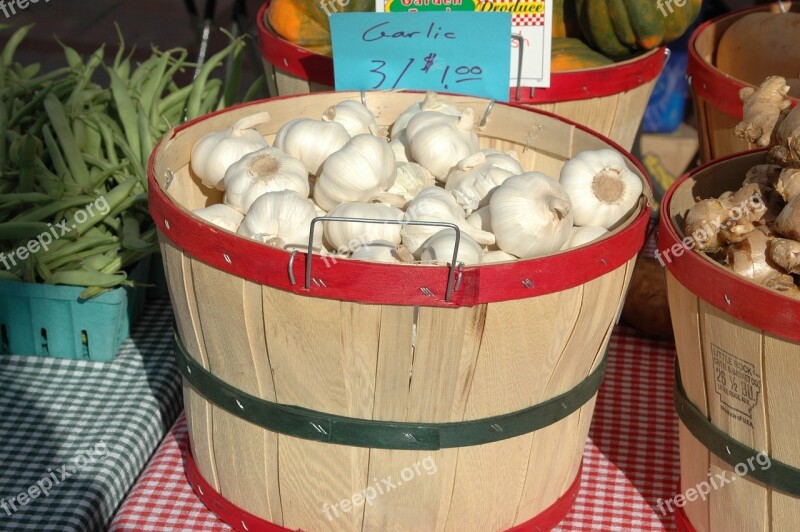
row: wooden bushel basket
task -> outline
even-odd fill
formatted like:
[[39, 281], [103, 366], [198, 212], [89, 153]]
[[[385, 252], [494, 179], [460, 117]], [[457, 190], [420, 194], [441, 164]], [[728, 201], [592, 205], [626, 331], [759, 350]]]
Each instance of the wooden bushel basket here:
[[[327, 531], [447, 531], [548, 530], [567, 514], [577, 494], [581, 458], [604, 365], [604, 353], [645, 235], [650, 210], [645, 200], [621, 226], [599, 242], [553, 256], [510, 263], [452, 269], [447, 266], [391, 265], [325, 257], [273, 248], [206, 224], [188, 211], [222, 200], [220, 192], [203, 187], [187, 167], [192, 146], [204, 134], [227, 127], [243, 116], [268, 110], [273, 121], [258, 128], [271, 144], [279, 125], [299, 116], [315, 117], [343, 99], [360, 99], [360, 93], [342, 92], [278, 98], [239, 106], [183, 125], [160, 142], [149, 162], [150, 208], [158, 227], [180, 343], [178, 349], [193, 456], [186, 470], [198, 495], [227, 522], [240, 529]], [[488, 117], [478, 134], [483, 147], [516, 150], [525, 168], [557, 176], [565, 161], [579, 151], [617, 146], [595, 133], [553, 115], [470, 97], [443, 96], [444, 100]], [[409, 105], [422, 99], [422, 93], [364, 93], [381, 126], [391, 124]], [[532, 424], [519, 413], [544, 402], [550, 410]], [[398, 485], [365, 503], [363, 494], [388, 479]], [[642, 166], [621, 150], [649, 190]]]
[[[696, 29], [690, 39], [687, 72], [697, 118], [701, 160], [705, 162], [736, 153], [756, 149], [756, 146], [735, 136], [732, 132], [737, 123], [742, 120], [742, 103], [739, 97], [740, 88], [755, 86], [739, 80], [714, 67], [715, 58], [719, 42], [727, 28], [741, 17], [754, 12], [770, 10], [774, 12], [780, 12], [776, 4], [768, 4], [727, 14], [706, 22]], [[785, 1], [784, 5], [793, 11], [800, 11], [800, 2]], [[799, 101], [792, 97], [793, 107]]]
[[[604, 67], [564, 72], [551, 73], [551, 87], [544, 88], [521, 87], [518, 94], [515, 87], [510, 90], [510, 101], [553, 113], [578, 123], [609, 138], [627, 150], [631, 149], [651, 94], [667, 59], [666, 48], [661, 47], [629, 60]], [[279, 37], [267, 24], [266, 13], [269, 1], [259, 11], [257, 22], [260, 48], [263, 56], [270, 94], [282, 96], [332, 90], [334, 83], [333, 61], [330, 57], [311, 52]]]
[[679, 530], [724, 532], [735, 530], [756, 531], [797, 531], [800, 515], [800, 454], [797, 431], [800, 426], [800, 402], [797, 383], [800, 379], [800, 302], [743, 279], [705, 255], [682, 248], [684, 214], [700, 198], [718, 197], [723, 191], [739, 189], [748, 168], [766, 162], [766, 151], [759, 150], [709, 163], [683, 177], [668, 192], [662, 202], [659, 250], [667, 268], [667, 286], [680, 370], [676, 386], [676, 406], [680, 420], [681, 494], [703, 485], [718, 486], [701, 499], [696, 492], [684, 508], [676, 508]]

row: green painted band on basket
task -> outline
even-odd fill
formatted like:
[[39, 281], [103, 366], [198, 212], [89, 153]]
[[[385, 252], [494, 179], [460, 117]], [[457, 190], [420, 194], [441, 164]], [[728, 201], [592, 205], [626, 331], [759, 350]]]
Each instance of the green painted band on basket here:
[[[679, 367], [676, 360], [674, 394], [674, 404], [678, 416], [693, 436], [711, 452], [725, 462], [734, 467], [740, 464], [746, 464], [759, 454], [767, 454], [756, 450], [733, 438], [712, 423], [688, 398], [682, 384]], [[769, 466], [765, 469], [749, 467], [746, 475], [757, 481], [764, 483], [769, 487], [795, 497], [800, 497], [800, 470], [792, 466], [769, 457]]]
[[574, 388], [545, 402], [511, 413], [483, 419], [446, 423], [417, 423], [368, 420], [339, 416], [295, 406], [270, 402], [244, 392], [225, 382], [204, 368], [188, 353], [179, 335], [175, 331], [174, 342], [177, 365], [187, 382], [208, 401], [234, 415], [270, 431], [305, 439], [351, 446], [403, 450], [435, 450], [486, 444], [526, 434], [553, 424], [569, 416], [592, 398], [599, 389], [606, 371], [607, 353], [594, 371]]

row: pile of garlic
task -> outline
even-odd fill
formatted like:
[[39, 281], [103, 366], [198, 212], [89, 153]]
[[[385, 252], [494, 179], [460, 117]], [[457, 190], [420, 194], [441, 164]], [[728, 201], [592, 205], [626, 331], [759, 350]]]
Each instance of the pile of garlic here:
[[538, 172], [525, 171], [516, 152], [505, 152], [479, 146], [472, 108], [458, 109], [430, 93], [401, 114], [389, 130], [380, 127], [373, 113], [361, 102], [346, 100], [328, 109], [319, 119], [298, 118], [280, 126], [272, 146], [252, 127], [270, 120], [266, 112], [241, 119], [228, 130], [209, 133], [197, 142], [191, 154], [191, 169], [204, 185], [224, 190], [224, 203], [195, 210], [194, 214], [219, 227], [282, 249], [307, 249], [311, 224], [315, 216], [415, 222], [403, 225], [329, 220], [316, 224], [311, 246], [317, 252], [344, 258], [391, 263], [446, 264], [452, 261], [456, 231], [423, 222], [440, 222], [458, 225], [461, 234], [457, 260], [467, 265], [503, 262], [544, 256], [589, 243], [605, 235], [635, 210], [642, 192], [642, 180], [628, 168], [622, 155], [609, 149], [578, 153], [564, 165], [558, 180]]

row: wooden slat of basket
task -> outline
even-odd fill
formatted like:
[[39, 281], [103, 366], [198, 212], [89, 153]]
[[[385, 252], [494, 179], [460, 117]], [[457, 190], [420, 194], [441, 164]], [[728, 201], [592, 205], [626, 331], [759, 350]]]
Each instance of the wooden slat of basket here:
[[[608, 131], [599, 131], [604, 135], [610, 138], [627, 150], [631, 149], [637, 134], [652, 92], [659, 78], [655, 77], [652, 81], [619, 95], [612, 126]], [[596, 130], [590, 125], [589, 127]]]
[[[700, 411], [707, 415], [708, 409], [705, 382], [705, 372], [701, 347], [699, 308], [699, 299], [678, 282], [671, 273], [666, 272], [667, 291], [678, 357], [680, 365], [682, 382], [688, 398]], [[679, 422], [679, 429], [681, 464], [681, 489], [685, 490], [708, 480], [707, 475], [710, 465], [710, 452]], [[687, 503], [684, 509], [689, 520], [698, 526], [698, 530], [708, 529], [709, 517], [709, 502], [701, 500], [696, 500]]]
[[[263, 287], [267, 341], [279, 403], [296, 405], [334, 414], [360, 418], [368, 417], [372, 409], [372, 393], [375, 371], [375, 360], [377, 356], [378, 330], [374, 325], [380, 313], [380, 306], [364, 305], [357, 309], [358, 304], [313, 298], [299, 297], [290, 293]], [[280, 435], [279, 442], [280, 490], [282, 499], [292, 503], [283, 505], [284, 527], [311, 530], [360, 530], [362, 514], [354, 511], [343, 513], [336, 520], [326, 520], [323, 511], [324, 505], [334, 504], [361, 491], [366, 483], [369, 458], [369, 449], [333, 445]], [[365, 361], [354, 368], [348, 365], [357, 356], [351, 351], [358, 346]]]
[[[204, 368], [208, 369], [208, 361], [196, 306], [190, 261], [181, 250], [161, 235], [159, 235], [162, 256], [178, 331], [184, 341], [188, 351]], [[219, 479], [214, 458], [212, 435], [211, 405], [190, 386], [183, 384], [184, 401], [189, 427], [190, 440], [194, 457], [200, 471], [209, 483], [219, 490]]]
[[[753, 328], [700, 300], [699, 311], [701, 320], [702, 342], [706, 372], [706, 386], [709, 391], [708, 401], [710, 419], [714, 424], [737, 440], [757, 450], [768, 450], [765, 404], [763, 396], [763, 385], [751, 414], [752, 427], [741, 421], [732, 418], [723, 410], [722, 399], [725, 395], [724, 391], [720, 392], [716, 383], [723, 378], [728, 379], [727, 375], [722, 376], [713, 366], [712, 349], [721, 349], [742, 361], [753, 365], [755, 373], [763, 378], [761, 331]], [[710, 516], [711, 529], [722, 530], [740, 529], [756, 532], [769, 529], [767, 516], [768, 494], [761, 484], [745, 478], [716, 489], [711, 495]], [[733, 475], [733, 468], [716, 456], [711, 455], [711, 474]]]
[[[394, 420], [444, 422], [462, 420], [471, 377], [481, 340], [486, 305], [456, 309], [421, 307], [417, 310], [417, 344], [414, 350], [412, 364], [406, 366], [410, 330], [405, 331], [400, 339], [396, 365], [393, 359], [383, 360], [387, 355], [391, 357], [394, 353], [382, 349], [379, 374], [380, 384], [376, 389], [376, 403], [375, 418], [388, 419], [391, 411]], [[436, 451], [404, 451], [373, 449], [370, 456], [370, 479], [397, 478], [402, 471], [426, 460], [435, 464], [436, 474], [417, 475], [409, 485], [389, 492], [378, 499], [374, 505], [366, 508], [364, 530], [443, 530], [448, 518], [458, 452], [455, 448]], [[406, 316], [390, 316], [389, 319], [401, 318], [400, 323], [408, 323]], [[400, 374], [392, 377], [387, 370], [392, 367]], [[384, 392], [395, 391], [394, 397], [386, 397]], [[383, 348], [384, 340], [382, 332], [381, 344]]]
[[[275, 391], [270, 372], [265, 340], [260, 286], [216, 269], [197, 261], [192, 261], [194, 287], [210, 370], [224, 381], [249, 394], [275, 401]], [[238, 506], [256, 515], [262, 515], [272, 522], [282, 522], [278, 476], [277, 449], [277, 435], [266, 431], [219, 408], [213, 406], [213, 441], [221, 494]], [[260, 490], [253, 490], [251, 486], [259, 486]]]
[[[487, 311], [485, 327], [465, 413], [465, 419], [474, 419], [517, 410], [549, 398], [540, 384], [550, 379], [567, 339], [572, 334], [572, 322], [567, 320], [574, 315], [575, 290], [571, 290], [537, 298], [489, 304]], [[460, 448], [450, 514], [446, 530], [502, 530], [512, 527], [528, 471], [533, 433], [478, 447]], [[496, 501], [489, 509], [481, 502], [487, 499]], [[550, 337], [543, 337], [545, 330]]]
[[[800, 445], [798, 445], [798, 434], [800, 434], [800, 389], [797, 384], [800, 380], [800, 366], [797, 362], [797, 345], [765, 334], [764, 339], [764, 350], [768, 354], [765, 358], [763, 380], [765, 386], [764, 399], [769, 416], [770, 456], [776, 460], [798, 467], [800, 463]], [[800, 518], [800, 498], [789, 496], [775, 490], [771, 490], [771, 512], [772, 530], [790, 530], [797, 527], [798, 518]]]

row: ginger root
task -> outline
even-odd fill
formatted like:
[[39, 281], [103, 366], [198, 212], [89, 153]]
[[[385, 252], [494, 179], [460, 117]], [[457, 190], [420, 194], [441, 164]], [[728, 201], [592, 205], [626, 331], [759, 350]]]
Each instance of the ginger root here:
[[782, 119], [776, 129], [775, 134], [775, 141], [776, 145], [771, 149], [769, 154], [771, 159], [786, 167], [791, 167], [795, 168], [800, 167], [800, 106], [797, 106]]
[[781, 117], [781, 113], [790, 106], [790, 99], [786, 96], [789, 90], [785, 78], [778, 76], [769, 76], [757, 89], [746, 87], [740, 90], [739, 97], [744, 102], [743, 111], [744, 119], [734, 128], [734, 134], [738, 137], [746, 140], [760, 147], [769, 146], [773, 131]]

